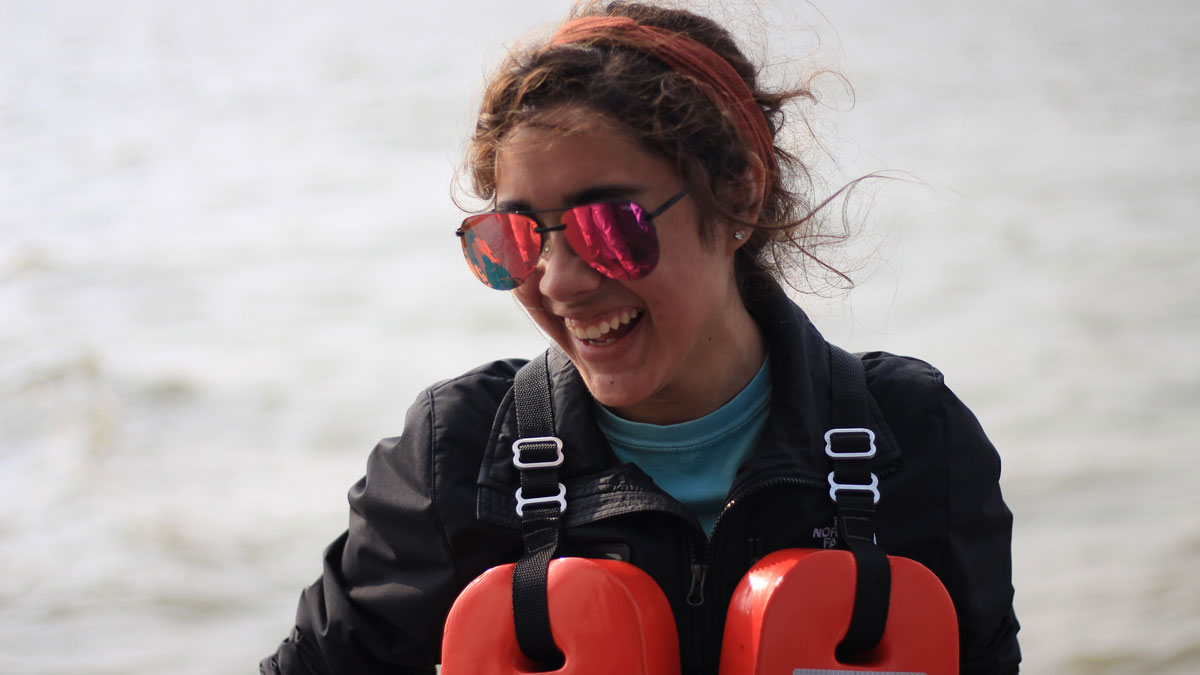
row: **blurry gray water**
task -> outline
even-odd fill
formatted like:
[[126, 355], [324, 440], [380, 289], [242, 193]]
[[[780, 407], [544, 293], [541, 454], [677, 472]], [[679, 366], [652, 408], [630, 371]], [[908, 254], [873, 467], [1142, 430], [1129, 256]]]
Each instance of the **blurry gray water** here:
[[[527, 29], [562, 16], [566, 2], [443, 2], [435, 9], [379, 0], [344, 3], [0, 0], [0, 673], [249, 673], [289, 629], [298, 591], [319, 574], [321, 549], [345, 527], [345, 496], [376, 439], [399, 432], [405, 409], [422, 387], [487, 359], [536, 353], [545, 343], [504, 295], [483, 289], [466, 271], [451, 232], [459, 218], [448, 192], [486, 66]], [[854, 0], [788, 11], [771, 19], [771, 59], [819, 58], [843, 72], [856, 90], [854, 108], [839, 88], [815, 119], [843, 177], [881, 168], [907, 170], [921, 183], [877, 183], [863, 208], [862, 285], [847, 296], [801, 298], [828, 335], [848, 346], [913, 354], [935, 363], [982, 420], [1005, 458], [1004, 489], [1017, 518], [1014, 554], [1026, 673], [1187, 673], [1200, 671], [1200, 457], [1189, 425], [1200, 402], [1200, 274], [1194, 262], [1200, 254], [1200, 10], [1188, 2], [906, 3]]]

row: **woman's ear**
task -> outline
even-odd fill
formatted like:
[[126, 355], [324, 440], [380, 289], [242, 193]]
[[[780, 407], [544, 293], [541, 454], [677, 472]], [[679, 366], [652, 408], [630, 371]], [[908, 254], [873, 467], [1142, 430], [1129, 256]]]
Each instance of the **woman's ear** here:
[[746, 221], [756, 224], [765, 198], [766, 176], [766, 169], [761, 159], [757, 154], [751, 153], [748, 158], [748, 165], [739, 186], [739, 204], [741, 208], [741, 215]]
[[[765, 195], [766, 171], [761, 159], [755, 154], [750, 154], [748, 158], [748, 166], [741, 180], [733, 186], [732, 196], [738, 210], [737, 216], [744, 222], [756, 223], [761, 212]], [[736, 250], [749, 241], [754, 229], [738, 223], [731, 223], [728, 244], [732, 250]]]

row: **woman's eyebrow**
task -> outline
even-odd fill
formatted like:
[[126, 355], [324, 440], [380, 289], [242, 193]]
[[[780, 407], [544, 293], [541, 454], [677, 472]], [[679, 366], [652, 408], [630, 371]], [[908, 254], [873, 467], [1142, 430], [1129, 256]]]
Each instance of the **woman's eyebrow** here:
[[591, 203], [621, 198], [629, 198], [640, 192], [642, 188], [626, 184], [606, 184], [602, 185], [592, 186], [576, 192], [567, 195], [567, 202], [565, 206], [570, 207]]
[[497, 203], [496, 210], [503, 212], [537, 213], [565, 209], [580, 205], [622, 198], [630, 198], [641, 192], [644, 188], [626, 184], [603, 184], [588, 187], [567, 195], [564, 203], [555, 208], [538, 209], [534, 210], [529, 203], [518, 199], [508, 200]]
[[497, 203], [495, 207], [495, 211], [508, 213], [515, 212], [532, 212], [531, 206], [526, 202], [519, 200], [505, 200], [507, 201]]

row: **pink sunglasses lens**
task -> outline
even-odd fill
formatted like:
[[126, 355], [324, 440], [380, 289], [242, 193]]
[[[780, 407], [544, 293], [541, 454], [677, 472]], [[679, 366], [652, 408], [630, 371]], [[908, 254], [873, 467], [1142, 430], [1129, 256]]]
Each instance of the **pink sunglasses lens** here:
[[644, 210], [638, 204], [627, 202], [610, 202], [580, 206], [568, 210], [563, 217], [566, 237], [577, 255], [595, 269], [611, 279], [635, 280], [647, 276], [656, 266], [659, 256], [658, 240], [652, 221], [644, 217]]

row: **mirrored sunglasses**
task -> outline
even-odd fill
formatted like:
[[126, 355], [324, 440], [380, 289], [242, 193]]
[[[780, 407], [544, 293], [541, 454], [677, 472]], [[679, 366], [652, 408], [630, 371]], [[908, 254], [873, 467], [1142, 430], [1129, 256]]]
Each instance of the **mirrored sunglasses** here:
[[563, 210], [559, 224], [543, 227], [533, 214], [557, 210], [500, 212], [483, 213], [465, 218], [456, 234], [461, 240], [464, 256], [473, 273], [484, 284], [497, 290], [510, 290], [521, 286], [532, 274], [552, 232], [562, 231], [574, 252], [592, 268], [609, 278], [623, 280], [641, 279], [653, 270], [659, 259], [659, 244], [653, 220], [686, 196], [689, 190], [685, 189], [651, 212], [631, 201], [608, 201], [582, 205]]

